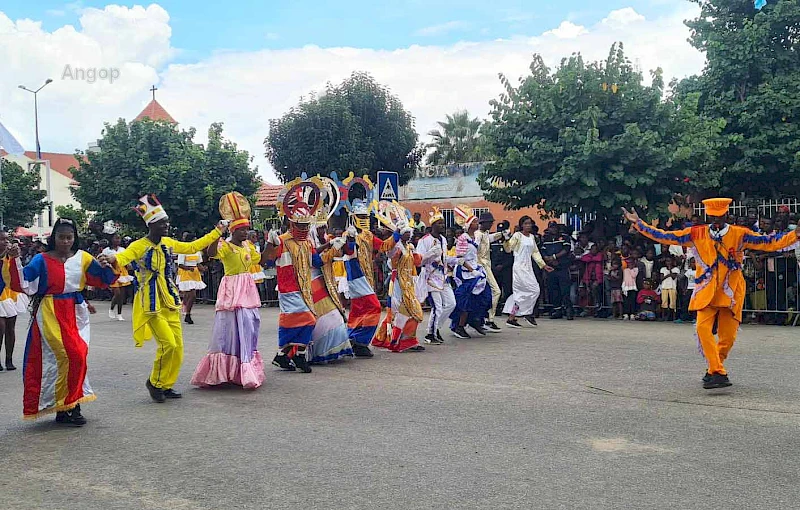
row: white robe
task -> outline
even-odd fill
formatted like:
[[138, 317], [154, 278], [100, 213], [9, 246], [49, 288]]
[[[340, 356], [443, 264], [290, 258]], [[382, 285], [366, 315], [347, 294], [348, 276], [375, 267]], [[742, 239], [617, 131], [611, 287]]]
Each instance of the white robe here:
[[540, 294], [540, 288], [533, 269], [531, 259], [535, 259], [540, 268], [545, 265], [537, 246], [533, 235], [526, 236], [517, 231], [506, 244], [505, 249], [514, 253], [512, 289], [513, 293], [507, 300], [504, 306], [503, 313], [518, 316], [527, 316], [533, 314], [534, 308]]

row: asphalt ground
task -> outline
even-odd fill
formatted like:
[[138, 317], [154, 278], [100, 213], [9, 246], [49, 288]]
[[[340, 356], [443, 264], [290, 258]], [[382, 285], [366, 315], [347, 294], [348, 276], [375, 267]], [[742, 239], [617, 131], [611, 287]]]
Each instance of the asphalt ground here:
[[[144, 386], [154, 355], [154, 342], [135, 350], [129, 324], [109, 321], [102, 302], [93, 320], [88, 374], [99, 400], [82, 406], [89, 423], [81, 429], [60, 429], [49, 417], [32, 423], [21, 419], [21, 372], [0, 372], [0, 509], [260, 509], [283, 508], [357, 509], [546, 508], [800, 508], [800, 394], [798, 329], [766, 326], [743, 326], [728, 365], [733, 387], [721, 390], [703, 391], [700, 380], [705, 368], [690, 325], [585, 319], [571, 322], [540, 319], [540, 326], [462, 341], [445, 334], [447, 342], [418, 354], [377, 351], [374, 359], [348, 360], [314, 368], [313, 374], [285, 373], [268, 366], [265, 386], [249, 392], [233, 386], [204, 390], [187, 387], [192, 372], [205, 351], [213, 315], [211, 307], [198, 307], [193, 315], [197, 324], [185, 327], [185, 360], [178, 386], [185, 398], [160, 404], [152, 403]], [[276, 344], [277, 311], [262, 309], [261, 353], [270, 360]], [[27, 317], [21, 317], [15, 362], [20, 369]]]

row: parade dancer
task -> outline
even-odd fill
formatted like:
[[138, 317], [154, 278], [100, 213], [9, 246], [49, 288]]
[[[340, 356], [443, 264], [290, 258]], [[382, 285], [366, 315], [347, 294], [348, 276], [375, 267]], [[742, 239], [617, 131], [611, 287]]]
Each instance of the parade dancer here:
[[117, 269], [135, 262], [137, 266], [138, 285], [133, 301], [133, 337], [136, 347], [142, 347], [145, 341], [155, 338], [158, 346], [151, 374], [145, 384], [151, 397], [155, 402], [162, 403], [167, 399], [181, 398], [182, 394], [173, 388], [179, 374], [183, 358], [183, 341], [180, 312], [182, 306], [173, 272], [172, 254], [195, 254], [218, 240], [225, 231], [224, 223], [220, 223], [209, 233], [197, 240], [187, 243], [177, 241], [167, 236], [169, 229], [169, 217], [155, 195], [147, 195], [140, 198], [136, 211], [148, 227], [148, 235], [131, 243], [126, 250], [118, 254], [104, 257]]
[[[194, 324], [191, 314], [196, 298], [197, 292], [206, 288], [207, 286], [203, 281], [200, 269], [200, 265], [203, 261], [203, 252], [198, 252], [194, 254], [178, 254], [177, 261], [178, 268], [176, 281], [181, 297], [183, 303], [182, 312], [186, 324]], [[196, 238], [192, 233], [185, 237], [185, 240], [191, 242]]]
[[431, 310], [425, 342], [431, 344], [440, 344], [444, 341], [440, 333], [439, 329], [449, 317], [456, 305], [453, 291], [446, 279], [446, 265], [455, 265], [456, 259], [446, 256], [447, 242], [442, 234], [444, 230], [444, 217], [438, 207], [434, 207], [429, 216], [429, 221], [431, 232], [422, 237], [417, 244], [417, 252], [422, 258], [422, 269], [419, 278], [426, 282], [428, 293], [431, 303]]
[[339, 237], [327, 240], [327, 215], [323, 211], [321, 215], [318, 211], [316, 225], [311, 231], [312, 242], [320, 257], [322, 265], [318, 267], [312, 266], [312, 290], [314, 305], [314, 312], [317, 318], [312, 337], [310, 358], [312, 363], [323, 363], [336, 360], [343, 357], [350, 357], [354, 356], [345, 322], [346, 312], [339, 298], [338, 287], [334, 274], [333, 263], [345, 243], [345, 238]]
[[502, 232], [489, 233], [495, 220], [491, 212], [486, 211], [480, 214], [478, 219], [479, 229], [475, 232], [474, 237], [475, 241], [478, 246], [478, 263], [485, 271], [487, 282], [491, 290], [492, 298], [492, 303], [485, 326], [486, 331], [496, 333], [502, 331], [500, 327], [495, 323], [496, 311], [502, 292], [493, 272], [491, 258], [491, 244], [501, 239], [503, 236]]
[[219, 285], [215, 308], [216, 312], [207, 354], [201, 359], [191, 379], [191, 385], [206, 387], [227, 383], [237, 384], [247, 389], [257, 389], [265, 380], [262, 358], [257, 348], [260, 325], [260, 296], [249, 268], [260, 263], [261, 255], [257, 247], [248, 240], [251, 210], [249, 201], [237, 191], [225, 195], [221, 198], [219, 208], [221, 217], [229, 222], [230, 239], [213, 243], [207, 250], [209, 256], [216, 258], [224, 265], [224, 275]]
[[373, 354], [369, 347], [376, 333], [381, 317], [381, 307], [375, 292], [374, 251], [390, 251], [397, 241], [393, 236], [384, 241], [370, 231], [370, 207], [365, 200], [353, 199], [350, 213], [351, 225], [346, 232], [347, 242], [343, 248], [345, 259], [350, 297], [350, 311], [348, 319], [349, 337], [356, 357], [372, 357]]
[[56, 423], [68, 426], [81, 426], [87, 423], [81, 412], [81, 404], [95, 400], [95, 395], [86, 377], [88, 348], [90, 339], [89, 306], [80, 292], [88, 285], [104, 289], [118, 278], [105, 261], [99, 262], [86, 252], [78, 249], [79, 239], [74, 221], [67, 219], [57, 219], [48, 240], [46, 253], [36, 254], [26, 267], [20, 271], [17, 248], [10, 254], [14, 259], [14, 274], [10, 277], [13, 289], [33, 296], [32, 319], [27, 338], [23, 370], [23, 415], [25, 419], [35, 419], [52, 412], [56, 412]]
[[[0, 348], [4, 345], [5, 353], [5, 370], [12, 371], [16, 370], [13, 360], [13, 354], [15, 346], [16, 336], [15, 328], [17, 316], [27, 310], [29, 299], [25, 293], [13, 290], [11, 284], [12, 278], [18, 277], [18, 273], [13, 269], [17, 266], [10, 254], [19, 252], [16, 243], [12, 244], [9, 240], [9, 236], [7, 232], [0, 230]], [[0, 365], [0, 372], [4, 367]]]
[[416, 351], [424, 351], [417, 338], [417, 329], [423, 318], [423, 311], [415, 290], [416, 278], [416, 266], [422, 263], [422, 257], [414, 252], [414, 248], [410, 241], [414, 230], [413, 225], [401, 225], [399, 229], [400, 238], [388, 254], [392, 267], [387, 307], [387, 314], [382, 325], [372, 342], [373, 346], [387, 349], [393, 352]]
[[[286, 184], [286, 193], [283, 201], [279, 200], [279, 211], [289, 222], [289, 231], [281, 235], [273, 230], [268, 235], [265, 257], [276, 261], [278, 298], [280, 310], [278, 325], [278, 351], [272, 363], [285, 370], [293, 371], [297, 369], [307, 374], [312, 371], [306, 352], [311, 340], [316, 321], [312, 281], [312, 266], [321, 266], [322, 262], [309, 238], [309, 231], [319, 204], [319, 187], [314, 183], [296, 180]], [[308, 204], [312, 195], [312, 204]]]
[[[127, 267], [121, 267], [117, 280], [110, 287], [112, 291], [112, 298], [109, 311], [109, 317], [111, 320], [124, 321], [122, 314], [122, 307], [125, 300], [125, 287], [130, 286], [134, 278], [129, 273]], [[109, 246], [102, 251], [102, 255], [117, 254], [125, 250], [121, 245], [121, 238], [112, 224], [109, 230], [104, 231], [111, 234], [109, 242]]]
[[540, 268], [548, 272], [552, 272], [553, 268], [546, 264], [539, 250], [533, 235], [533, 220], [528, 216], [523, 216], [518, 223], [519, 231], [510, 236], [508, 232], [504, 232], [504, 236], [509, 238], [504, 242], [504, 250], [514, 255], [512, 286], [512, 294], [507, 300], [504, 306], [503, 313], [508, 314], [507, 327], [512, 328], [522, 328], [516, 317], [524, 317], [531, 326], [537, 325], [534, 315], [535, 306], [540, 294], [540, 287], [532, 266], [531, 260], [535, 261]]
[[[711, 198], [703, 201], [709, 225], [699, 225], [677, 231], [664, 231], [642, 221], [635, 210], [629, 211], [623, 208], [624, 216], [638, 232], [660, 244], [675, 245], [694, 248], [697, 271], [696, 285], [690, 301], [689, 310], [697, 312], [696, 332], [700, 348], [706, 360], [708, 368], [703, 378], [703, 388], [710, 389], [732, 386], [724, 364], [734, 344], [741, 321], [745, 295], [745, 282], [742, 272], [743, 251], [748, 249], [766, 252], [780, 251], [797, 242], [796, 231], [780, 232], [768, 235], [757, 234], [748, 228], [726, 224], [731, 199], [727, 198]], [[713, 328], [716, 321], [719, 341], [715, 340]]]
[[488, 318], [490, 309], [492, 305], [492, 291], [488, 285], [485, 270], [478, 262], [478, 245], [474, 239], [474, 235], [478, 229], [478, 218], [473, 214], [473, 210], [467, 206], [461, 205], [454, 208], [456, 223], [465, 230], [456, 241], [456, 249], [457, 265], [453, 272], [453, 279], [456, 285], [454, 293], [456, 305], [450, 315], [451, 321], [451, 329], [456, 337], [464, 339], [470, 337], [464, 326], [469, 325], [481, 335], [485, 335], [484, 322]]

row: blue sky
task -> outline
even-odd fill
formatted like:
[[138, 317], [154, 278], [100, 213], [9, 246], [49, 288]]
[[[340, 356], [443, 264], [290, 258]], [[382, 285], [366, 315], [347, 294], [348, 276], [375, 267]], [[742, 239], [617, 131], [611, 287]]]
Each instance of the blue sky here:
[[[168, 1], [156, 2], [169, 12], [173, 46], [181, 51], [176, 62], [191, 62], [217, 51], [297, 48], [307, 45], [392, 49], [407, 47], [411, 45], [446, 45], [461, 41], [486, 41], [518, 35], [537, 34], [559, 25], [564, 19], [583, 25], [593, 25], [613, 10], [631, 6], [647, 18], [656, 17], [683, 0], [506, 0], [502, 2], [491, 2], [484, 0], [401, 0], [389, 3], [372, 0], [323, 1], [317, 0], [266, 1], [238, 0], [230, 3], [205, 1]], [[108, 2], [91, 0], [69, 3], [59, 0], [6, 0], [1, 8], [11, 19], [28, 18], [41, 21], [44, 30], [52, 31], [66, 24], [78, 25], [79, 10], [88, 7], [103, 8]], [[115, 2], [123, 6], [148, 5], [148, 2]]]

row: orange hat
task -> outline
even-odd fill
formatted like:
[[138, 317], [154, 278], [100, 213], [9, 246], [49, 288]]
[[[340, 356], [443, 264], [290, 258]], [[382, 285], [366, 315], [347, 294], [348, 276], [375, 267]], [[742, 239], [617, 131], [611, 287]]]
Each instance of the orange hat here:
[[733, 199], [728, 198], [710, 198], [702, 201], [705, 208], [705, 211], [708, 216], [722, 216], [727, 215], [729, 207]]

